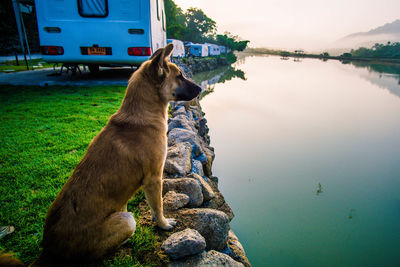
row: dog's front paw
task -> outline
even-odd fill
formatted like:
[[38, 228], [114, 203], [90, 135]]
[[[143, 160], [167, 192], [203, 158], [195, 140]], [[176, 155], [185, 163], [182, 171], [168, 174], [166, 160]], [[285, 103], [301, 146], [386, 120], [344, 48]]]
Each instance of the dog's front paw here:
[[172, 229], [176, 224], [176, 220], [172, 218], [166, 218], [167, 219], [163, 220], [163, 222], [158, 224], [159, 227], [164, 230], [168, 230], [167, 231]]

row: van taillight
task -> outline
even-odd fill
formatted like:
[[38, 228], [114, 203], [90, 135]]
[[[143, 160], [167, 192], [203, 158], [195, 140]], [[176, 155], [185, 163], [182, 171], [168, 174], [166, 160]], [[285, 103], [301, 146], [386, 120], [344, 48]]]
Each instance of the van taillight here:
[[41, 53], [44, 55], [63, 55], [64, 53], [64, 51], [63, 47], [59, 46], [41, 46]]
[[129, 47], [128, 50], [128, 55], [133, 56], [151, 56], [151, 48], [149, 47]]

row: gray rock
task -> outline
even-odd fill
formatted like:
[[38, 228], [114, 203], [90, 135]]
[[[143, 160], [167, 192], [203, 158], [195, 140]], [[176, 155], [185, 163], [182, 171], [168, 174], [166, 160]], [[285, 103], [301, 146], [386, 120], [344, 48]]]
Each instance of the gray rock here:
[[226, 245], [228, 239], [229, 223], [229, 219], [227, 215], [223, 212], [217, 210], [211, 209], [201, 209], [192, 209], [178, 210], [177, 212], [181, 222], [183, 223], [185, 227], [191, 228], [197, 230], [206, 240], [207, 245], [207, 249], [211, 250], [212, 249], [220, 251], [224, 249]]
[[185, 115], [179, 115], [175, 117], [171, 118], [168, 124], [168, 132], [175, 128], [182, 128], [190, 131], [197, 132], [197, 130], [194, 126], [188, 119]]
[[173, 111], [172, 116], [173, 117], [175, 117], [179, 115], [186, 115], [186, 110], [184, 106], [179, 106]]
[[229, 251], [228, 255], [235, 260], [240, 262], [244, 264], [243, 265], [247, 267], [251, 267], [251, 265], [245, 253], [244, 249], [242, 245], [239, 241], [236, 235], [230, 230], [228, 234], [228, 243]]
[[174, 191], [169, 191], [164, 195], [163, 200], [163, 205], [165, 210], [177, 210], [185, 206], [189, 203], [190, 197], [185, 194], [177, 193]]
[[201, 162], [197, 160], [193, 159], [191, 163], [192, 167], [191, 165], [191, 172], [195, 173], [201, 176], [204, 176], [203, 166]]
[[178, 143], [173, 145], [168, 148], [167, 157], [165, 162], [164, 171], [168, 174], [181, 177], [186, 175], [191, 169], [191, 158], [192, 148], [190, 143], [186, 142], [182, 143]]
[[204, 116], [204, 114], [201, 110], [200, 105], [199, 103], [196, 103], [196, 105], [191, 105], [189, 108], [189, 109], [192, 113], [194, 118], [200, 118]]
[[203, 144], [202, 149], [207, 159], [207, 162], [205, 163], [203, 163], [203, 169], [206, 176], [211, 176], [212, 174], [212, 167], [213, 161], [215, 157], [215, 155], [213, 151], [204, 145]]
[[213, 190], [209, 184], [204, 180], [204, 178], [199, 175], [195, 173], [192, 173], [187, 176], [189, 177], [197, 180], [201, 185], [204, 201], [208, 201], [214, 198], [215, 198], [215, 194]]
[[204, 118], [202, 118], [198, 120], [196, 124], [196, 128], [198, 128], [198, 132], [200, 136], [204, 136], [209, 133], [209, 128], [207, 126], [207, 120]]
[[199, 232], [193, 229], [187, 228], [187, 229], [173, 234], [165, 240], [161, 246], [169, 256], [173, 259], [179, 259], [187, 256], [194, 255], [200, 253], [204, 250], [206, 246], [206, 242], [204, 238], [199, 233]]
[[192, 148], [192, 152], [197, 156], [201, 154], [202, 153], [199, 136], [197, 136], [195, 132], [186, 129], [178, 128], [173, 128], [168, 134], [168, 145], [171, 146], [175, 144], [184, 142], [188, 142], [191, 144]]
[[169, 191], [174, 191], [178, 193], [182, 193], [187, 195], [188, 197], [189, 195], [189, 200], [188, 207], [199, 207], [203, 202], [203, 197], [202, 190], [200, 184], [197, 180], [190, 178], [179, 178], [177, 179], [164, 179], [163, 182], [163, 195], [164, 195]]
[[234, 214], [232, 210], [228, 204], [226, 202], [223, 195], [219, 192], [217, 184], [214, 182], [218, 182], [218, 178], [216, 177], [211, 177], [209, 180], [207, 177], [207, 182], [211, 187], [215, 194], [215, 198], [214, 198], [207, 202], [203, 205], [204, 207], [209, 208], [216, 209], [223, 212], [228, 216], [229, 220], [231, 220], [234, 218]]
[[211, 176], [210, 175], [209, 180], [211, 180], [215, 186], [219, 186], [218, 185], [219, 178], [215, 176]]
[[204, 266], [210, 266], [215, 267], [220, 266], [239, 267], [243, 267], [243, 264], [234, 260], [227, 255], [216, 251], [214, 250], [209, 250], [211, 251], [201, 253], [201, 254], [194, 256], [193, 256], [182, 261], [172, 261], [169, 265], [169, 266], [174, 267], [183, 267]]
[[244, 248], [243, 247], [239, 241], [238, 237], [236, 236], [232, 230], [229, 230], [228, 235], [229, 242], [235, 243], [233, 244], [236, 246], [238, 246], [236, 247], [244, 252]]
[[194, 120], [193, 115], [191, 111], [187, 111], [186, 114], [186, 116], [189, 121], [193, 121]]

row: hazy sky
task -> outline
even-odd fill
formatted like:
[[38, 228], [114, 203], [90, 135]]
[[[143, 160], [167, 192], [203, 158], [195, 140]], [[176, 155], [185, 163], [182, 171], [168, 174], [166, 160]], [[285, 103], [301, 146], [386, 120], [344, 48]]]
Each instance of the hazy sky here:
[[192, 6], [201, 8], [206, 14], [217, 22], [218, 32], [229, 31], [251, 41], [250, 46], [255, 47], [284, 48], [292, 49], [297, 48], [312, 50], [324, 47], [334, 41], [351, 33], [369, 30], [400, 18], [400, 0], [334, 0], [329, 1], [323, 0], [270, 0], [266, 1], [256, 0], [174, 0], [176, 4], [185, 9]]

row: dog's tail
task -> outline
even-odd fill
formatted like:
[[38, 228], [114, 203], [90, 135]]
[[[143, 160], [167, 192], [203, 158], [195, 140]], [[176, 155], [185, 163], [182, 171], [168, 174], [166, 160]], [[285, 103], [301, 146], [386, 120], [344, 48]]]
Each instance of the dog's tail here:
[[0, 252], [0, 267], [23, 267], [25, 266], [20, 260], [16, 258], [14, 254], [10, 253], [8, 253]]

